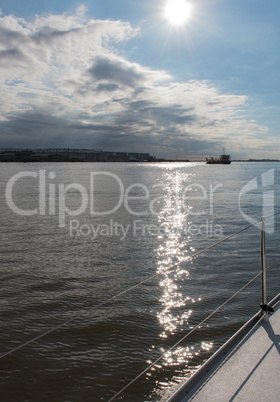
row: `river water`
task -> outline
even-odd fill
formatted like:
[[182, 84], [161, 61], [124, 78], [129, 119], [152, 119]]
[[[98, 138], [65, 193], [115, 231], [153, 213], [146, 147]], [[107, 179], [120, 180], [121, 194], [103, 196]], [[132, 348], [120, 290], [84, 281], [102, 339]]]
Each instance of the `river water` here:
[[[4, 401], [107, 401], [161, 356], [160, 360], [128, 387], [115, 400], [132, 401], [165, 400], [183, 377], [191, 374], [249, 318], [258, 311], [260, 302], [260, 277], [256, 280], [191, 335], [167, 351], [208, 315], [260, 272], [260, 233], [258, 219], [280, 212], [280, 163], [235, 163], [228, 166], [198, 163], [47, 163], [2, 163], [0, 180], [1, 236], [0, 305], [1, 321], [1, 355], [58, 326], [59, 328], [1, 358], [0, 363], [1, 378], [0, 399]], [[279, 216], [266, 220], [267, 266], [275, 262], [268, 272], [268, 297], [273, 298], [279, 291], [278, 256], [279, 234]], [[251, 227], [208, 250], [202, 250], [249, 226]]]

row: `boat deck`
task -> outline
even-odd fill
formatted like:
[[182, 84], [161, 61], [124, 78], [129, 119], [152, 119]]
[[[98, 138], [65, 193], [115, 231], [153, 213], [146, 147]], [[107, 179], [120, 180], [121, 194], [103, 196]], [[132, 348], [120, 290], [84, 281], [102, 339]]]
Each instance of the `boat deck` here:
[[[210, 370], [203, 370], [209, 373], [198, 381], [194, 386], [188, 388], [187, 383], [170, 399], [173, 401], [187, 401], [191, 400], [197, 402], [216, 401], [220, 402], [227, 401], [265, 401], [275, 402], [280, 400], [280, 301], [274, 306], [274, 313], [270, 317], [268, 322], [261, 322], [251, 329], [244, 342], [234, 348], [225, 359], [223, 363], [215, 364]], [[223, 354], [228, 354], [224, 350]]]

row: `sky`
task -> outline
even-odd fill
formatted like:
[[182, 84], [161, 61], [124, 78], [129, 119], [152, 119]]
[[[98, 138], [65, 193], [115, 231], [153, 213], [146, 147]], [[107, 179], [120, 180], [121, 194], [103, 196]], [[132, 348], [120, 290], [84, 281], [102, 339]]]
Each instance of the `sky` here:
[[49, 148], [60, 147], [101, 149], [105, 151], [146, 152], [158, 157], [180, 159], [202, 159], [206, 156], [221, 154], [223, 146], [233, 159], [262, 158], [280, 158], [280, 132], [279, 128], [280, 104], [279, 78], [280, 52], [280, 0], [179, 0], [187, 3], [186, 15], [181, 11], [173, 17], [174, 5], [167, 11], [168, 0], [59, 0], [0, 0], [0, 147], [27, 148]]

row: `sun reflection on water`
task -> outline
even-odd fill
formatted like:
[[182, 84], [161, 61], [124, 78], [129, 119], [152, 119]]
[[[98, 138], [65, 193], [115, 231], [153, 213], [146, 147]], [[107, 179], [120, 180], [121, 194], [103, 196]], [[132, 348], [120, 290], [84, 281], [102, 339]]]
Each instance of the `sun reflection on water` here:
[[[155, 381], [155, 386], [151, 395], [163, 396], [166, 389], [180, 382], [180, 376], [189, 375], [197, 365], [197, 358], [203, 353], [207, 353], [213, 346], [211, 342], [190, 340], [189, 342], [176, 343], [195, 327], [190, 321], [196, 303], [201, 301], [200, 297], [194, 299], [192, 288], [192, 271], [194, 260], [192, 256], [196, 253], [196, 246], [190, 230], [194, 216], [191, 205], [187, 205], [186, 199], [182, 196], [184, 192], [196, 179], [195, 174], [191, 173], [186, 169], [182, 169], [178, 167], [166, 170], [165, 176], [161, 176], [163, 186], [166, 186], [166, 198], [161, 201], [161, 209], [157, 215], [158, 223], [164, 227], [164, 231], [158, 235], [158, 246], [155, 251], [157, 256], [157, 272], [159, 276], [159, 286], [161, 290], [159, 298], [159, 307], [156, 314], [160, 326], [160, 330], [158, 335], [161, 340], [161, 347], [159, 351], [163, 357], [146, 372], [146, 381]], [[158, 348], [152, 345], [151, 350]], [[152, 360], [146, 362], [151, 365]]]
[[191, 182], [191, 175], [185, 174], [183, 179], [177, 170], [166, 172], [166, 178], [165, 182], [168, 187], [171, 197], [167, 197], [166, 202], [158, 217], [159, 223], [165, 225], [165, 236], [160, 237], [161, 242], [157, 249], [158, 261], [158, 272], [161, 273], [161, 279], [159, 284], [162, 288], [162, 295], [159, 301], [162, 307], [157, 315], [159, 322], [163, 329], [159, 337], [167, 338], [168, 334], [173, 334], [182, 326], [187, 323], [192, 312], [190, 305], [196, 301], [189, 296], [183, 293], [180, 289], [182, 285], [189, 277], [189, 272], [186, 268], [179, 265], [185, 262], [191, 262], [190, 252], [194, 251], [193, 246], [191, 250], [189, 246], [189, 236], [183, 236], [183, 229], [189, 224], [188, 219], [188, 213], [182, 205], [183, 182]]

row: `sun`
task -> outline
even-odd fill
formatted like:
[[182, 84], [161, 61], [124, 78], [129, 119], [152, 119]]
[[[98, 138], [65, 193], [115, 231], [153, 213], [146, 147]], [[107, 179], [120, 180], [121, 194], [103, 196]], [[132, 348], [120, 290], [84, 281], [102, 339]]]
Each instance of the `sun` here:
[[192, 5], [188, 2], [185, 0], [168, 0], [168, 1], [165, 8], [165, 16], [169, 21], [171, 23], [175, 25], [181, 25], [189, 19], [191, 12]]

